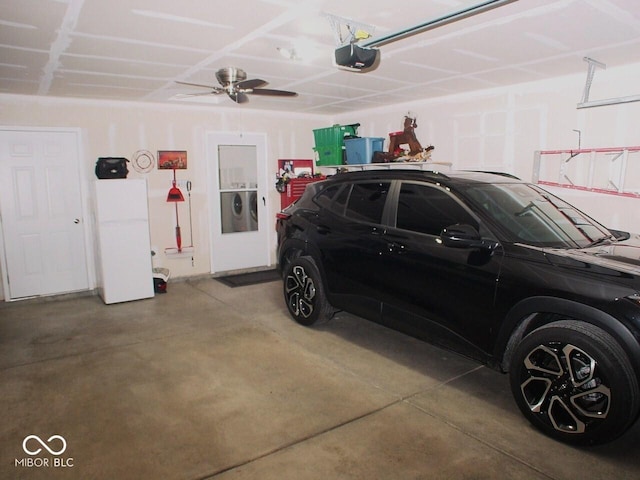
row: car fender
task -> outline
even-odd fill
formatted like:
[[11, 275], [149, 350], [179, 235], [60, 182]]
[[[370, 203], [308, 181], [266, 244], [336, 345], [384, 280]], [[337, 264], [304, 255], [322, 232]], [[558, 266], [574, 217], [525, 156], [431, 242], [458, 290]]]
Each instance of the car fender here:
[[321, 253], [315, 246], [306, 241], [306, 239], [293, 237], [285, 241], [279, 249], [278, 256], [278, 269], [283, 273], [286, 267], [287, 259], [294, 258], [300, 256], [308, 256], [312, 257], [324, 281], [325, 277], [321, 260]]
[[288, 239], [287, 239], [279, 246], [278, 250], [277, 267], [280, 272], [283, 273], [287, 265], [288, 259], [293, 258], [300, 255], [304, 255], [306, 250], [306, 240], [299, 238], [293, 237]]
[[509, 371], [511, 359], [514, 350], [522, 339], [530, 332], [537, 328], [560, 318], [570, 318], [583, 321], [594, 325], [609, 333], [621, 346], [629, 357], [637, 376], [640, 378], [640, 345], [632, 332], [619, 320], [607, 313], [594, 307], [570, 300], [555, 297], [539, 296], [525, 299], [513, 306], [506, 316], [498, 335], [494, 350], [494, 357], [500, 364], [501, 369], [505, 372]]
[[324, 289], [325, 294], [331, 303], [336, 303], [335, 299], [328, 283], [321, 252], [314, 244], [299, 238], [292, 238], [283, 243], [279, 251], [277, 268], [282, 276], [287, 266], [288, 259], [295, 258], [299, 256], [307, 256], [313, 259], [319, 272]]

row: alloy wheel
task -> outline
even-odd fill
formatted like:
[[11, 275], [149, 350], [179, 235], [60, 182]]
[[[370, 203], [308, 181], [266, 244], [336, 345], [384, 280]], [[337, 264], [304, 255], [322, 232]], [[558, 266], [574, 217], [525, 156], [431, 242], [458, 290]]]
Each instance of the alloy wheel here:
[[297, 265], [292, 268], [290, 273], [285, 279], [285, 292], [287, 299], [287, 303], [290, 311], [294, 316], [299, 317], [307, 318], [313, 314], [314, 310], [314, 301], [316, 294], [316, 288], [312, 278], [306, 272], [302, 265]]
[[584, 433], [588, 425], [607, 419], [611, 402], [611, 393], [605, 373], [592, 356], [572, 344], [555, 342], [535, 347], [526, 355], [521, 375], [520, 389], [524, 398], [532, 413], [540, 415], [557, 431], [570, 434], [579, 434]]

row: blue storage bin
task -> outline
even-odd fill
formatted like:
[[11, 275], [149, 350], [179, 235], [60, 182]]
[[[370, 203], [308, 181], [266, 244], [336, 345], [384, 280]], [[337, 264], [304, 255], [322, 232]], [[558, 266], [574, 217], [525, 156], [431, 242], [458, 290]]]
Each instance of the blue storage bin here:
[[359, 164], [366, 164], [372, 162], [373, 153], [376, 151], [384, 151], [384, 138], [374, 137], [363, 137], [359, 138], [345, 139], [344, 142], [346, 153], [346, 162], [348, 165]]

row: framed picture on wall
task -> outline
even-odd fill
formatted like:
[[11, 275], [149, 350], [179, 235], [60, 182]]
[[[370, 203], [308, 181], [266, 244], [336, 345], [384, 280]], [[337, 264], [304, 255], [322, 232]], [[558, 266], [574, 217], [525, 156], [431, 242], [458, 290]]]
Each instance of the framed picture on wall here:
[[158, 151], [158, 169], [187, 169], [187, 151], [177, 151], [174, 150], [170, 151]]

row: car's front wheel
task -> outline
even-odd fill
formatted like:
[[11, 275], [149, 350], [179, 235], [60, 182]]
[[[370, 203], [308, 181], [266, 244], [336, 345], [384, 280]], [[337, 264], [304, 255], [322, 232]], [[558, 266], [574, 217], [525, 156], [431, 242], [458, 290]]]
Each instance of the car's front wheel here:
[[538, 328], [525, 337], [516, 349], [510, 369], [510, 379], [512, 392], [520, 409], [532, 424], [548, 435], [564, 442], [579, 445], [591, 445], [611, 441], [626, 431], [637, 418], [640, 402], [640, 396], [637, 378], [627, 356], [618, 343], [607, 333], [595, 326], [584, 322], [566, 320], [552, 323]]
[[302, 256], [291, 259], [284, 272], [283, 284], [285, 301], [290, 315], [299, 323], [306, 326], [321, 323], [330, 319], [334, 312], [325, 295], [321, 277], [313, 258], [306, 256]]

